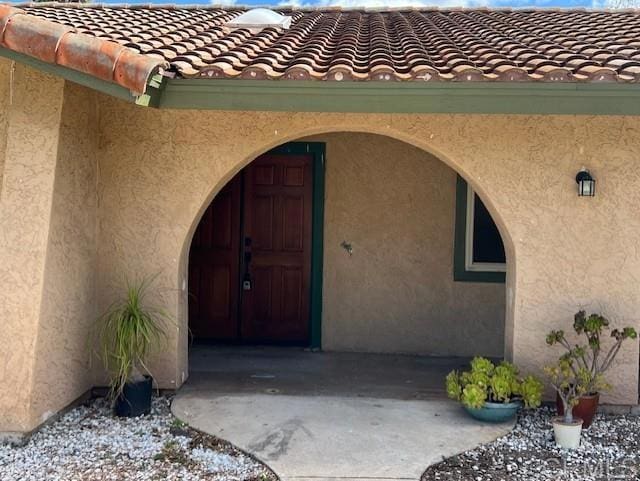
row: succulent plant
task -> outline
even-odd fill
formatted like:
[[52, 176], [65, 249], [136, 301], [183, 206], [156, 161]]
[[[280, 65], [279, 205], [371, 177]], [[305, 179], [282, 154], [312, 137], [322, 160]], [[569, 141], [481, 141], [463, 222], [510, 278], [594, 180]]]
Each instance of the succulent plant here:
[[473, 408], [479, 409], [483, 406], [487, 398], [487, 390], [480, 386], [475, 384], [470, 384], [463, 388], [462, 393], [461, 399], [464, 405]]
[[445, 381], [447, 393], [450, 398], [460, 402], [468, 408], [481, 408], [487, 401], [509, 403], [520, 399], [527, 408], [540, 406], [543, 390], [542, 382], [533, 376], [519, 377], [517, 368], [514, 364], [504, 361], [497, 365], [485, 358], [477, 357], [470, 362], [471, 370], [462, 372], [452, 371], [448, 374]]
[[558, 364], [555, 368], [569, 369], [573, 374], [574, 382], [580, 382], [586, 394], [609, 390], [610, 386], [606, 383], [604, 375], [612, 365], [624, 341], [628, 339], [635, 340], [637, 336], [636, 330], [632, 327], [611, 330], [610, 337], [614, 340], [607, 351], [603, 351], [602, 336], [609, 327], [611, 321], [599, 314], [586, 315], [585, 311], [581, 310], [575, 314], [573, 326], [575, 333], [586, 337], [586, 343], [572, 345], [567, 338], [563, 330], [552, 330], [546, 337], [547, 344], [551, 346], [558, 344], [565, 348], [566, 352], [560, 357]]

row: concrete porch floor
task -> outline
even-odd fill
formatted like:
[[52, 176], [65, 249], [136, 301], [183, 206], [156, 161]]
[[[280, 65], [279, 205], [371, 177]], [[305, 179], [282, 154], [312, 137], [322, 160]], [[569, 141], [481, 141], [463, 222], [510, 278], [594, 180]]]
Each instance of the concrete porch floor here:
[[265, 462], [284, 480], [361, 479], [418, 479], [427, 466], [449, 456], [497, 438], [511, 430], [512, 424], [486, 425], [468, 418], [458, 405], [447, 400], [442, 387], [444, 377], [449, 370], [466, 367], [468, 359], [345, 353], [315, 353], [296, 348], [194, 346], [191, 350], [189, 379], [176, 396], [172, 408], [176, 416], [196, 428], [227, 440]]

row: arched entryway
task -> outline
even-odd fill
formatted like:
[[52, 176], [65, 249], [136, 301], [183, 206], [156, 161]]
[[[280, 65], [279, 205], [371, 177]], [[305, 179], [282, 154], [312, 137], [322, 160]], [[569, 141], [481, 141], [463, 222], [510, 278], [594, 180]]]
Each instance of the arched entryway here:
[[[443, 161], [414, 146], [382, 135], [340, 132], [299, 139], [262, 154], [237, 173], [217, 194], [196, 227], [190, 254], [189, 281], [191, 328], [196, 344], [191, 347], [191, 379], [176, 398], [174, 412], [199, 429], [227, 438], [267, 462], [283, 477], [389, 477], [418, 478], [424, 467], [402, 459], [437, 459], [450, 454], [439, 439], [451, 435], [451, 425], [457, 425], [454, 442], [445, 445], [459, 447], [502, 434], [498, 431], [478, 433], [475, 425], [462, 426], [457, 405], [443, 401], [443, 380], [448, 370], [462, 368], [470, 355], [503, 356], [505, 343], [505, 282], [507, 259], [501, 235], [484, 203], [469, 184]], [[293, 295], [284, 295], [276, 282], [284, 283], [288, 269], [301, 273], [310, 283], [298, 282]], [[202, 282], [205, 261], [219, 267], [224, 286], [215, 292], [215, 282]], [[203, 308], [220, 291], [224, 293], [219, 309]], [[303, 307], [303, 315], [286, 317], [281, 313], [302, 311], [284, 308], [289, 303]], [[307, 329], [278, 331], [271, 326], [289, 326], [292, 320]], [[307, 260], [279, 257], [281, 249], [293, 251]], [[292, 346], [267, 346], [263, 344], [288, 344], [321, 348], [318, 353]], [[319, 469], [315, 459], [332, 459], [332, 463]], [[208, 326], [205, 314], [223, 313]], [[228, 279], [233, 279], [235, 291], [229, 295]]]
[[500, 233], [482, 200], [460, 176], [438, 159], [423, 150], [385, 136], [359, 133], [331, 133], [285, 144], [258, 157], [227, 183], [206, 209], [192, 239], [189, 268], [189, 326], [196, 341], [310, 346], [327, 350], [453, 356], [484, 355], [501, 358], [504, 348], [506, 256]]

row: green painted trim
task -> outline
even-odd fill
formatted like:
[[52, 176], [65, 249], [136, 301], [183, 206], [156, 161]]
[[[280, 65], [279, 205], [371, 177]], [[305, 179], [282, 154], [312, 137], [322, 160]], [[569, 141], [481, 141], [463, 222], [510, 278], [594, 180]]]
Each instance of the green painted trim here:
[[136, 97], [123, 87], [65, 67], [49, 63], [0, 47], [0, 55], [117, 98], [143, 106], [160, 108], [218, 110], [314, 112], [395, 113], [523, 114], [530, 115], [558, 114], [593, 115], [640, 115], [640, 84], [551, 83], [535, 82], [508, 83], [494, 82], [347, 82], [242, 80], [232, 79], [169, 79], [155, 75], [149, 82], [146, 94]]
[[160, 100], [165, 88], [166, 83], [161, 75], [157, 74], [151, 77], [148, 82], [146, 92], [136, 99], [135, 103], [142, 106], [158, 108], [160, 104]]
[[88, 87], [114, 97], [131, 102], [135, 102], [136, 98], [126, 89], [114, 83], [107, 82], [87, 74], [54, 64], [50, 64], [26, 55], [4, 48], [0, 48], [0, 56], [19, 62], [45, 73], [61, 77], [72, 82]]
[[322, 343], [322, 302], [323, 270], [323, 245], [324, 223], [325, 177], [325, 144], [321, 142], [290, 142], [272, 150], [268, 153], [283, 154], [304, 155], [309, 154], [313, 156], [313, 195], [312, 218], [312, 257], [311, 266], [310, 339], [310, 347], [314, 349], [321, 349]]
[[343, 82], [206, 79], [167, 79], [165, 89], [159, 101], [159, 108], [267, 111], [325, 112], [431, 113], [510, 114], [561, 114], [640, 115], [640, 84], [534, 83], [447, 82], [431, 83], [407, 82]]
[[470, 282], [505, 283], [505, 272], [484, 272], [470, 271], [466, 270], [465, 256], [466, 234], [467, 198], [467, 182], [458, 174], [456, 184], [455, 230], [454, 239], [454, 281]]

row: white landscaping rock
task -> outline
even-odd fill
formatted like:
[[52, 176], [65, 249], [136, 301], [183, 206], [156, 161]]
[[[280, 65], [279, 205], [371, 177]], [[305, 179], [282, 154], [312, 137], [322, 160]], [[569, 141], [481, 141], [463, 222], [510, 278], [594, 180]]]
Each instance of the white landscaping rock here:
[[[231, 447], [221, 448], [220, 452], [207, 447], [192, 446], [192, 439], [187, 436], [171, 434], [170, 429], [175, 419], [170, 412], [170, 401], [167, 397], [154, 398], [151, 415], [137, 418], [115, 418], [105, 400], [100, 399], [72, 410], [53, 423], [44, 427], [32, 437], [24, 447], [0, 446], [0, 481], [76, 481], [170, 480], [193, 481], [209, 480], [220, 481], [238, 481], [275, 478], [265, 466]], [[170, 459], [162, 453], [168, 448], [180, 455], [180, 460]]]
[[464, 479], [481, 479], [487, 481], [507, 480], [512, 481], [549, 481], [564, 480], [597, 481], [613, 479], [640, 480], [640, 417], [632, 415], [597, 415], [590, 428], [582, 431], [581, 446], [573, 450], [565, 450], [558, 447], [554, 441], [551, 419], [555, 414], [549, 408], [522, 412], [513, 431], [497, 440], [448, 459], [428, 468], [421, 481], [450, 481]]

